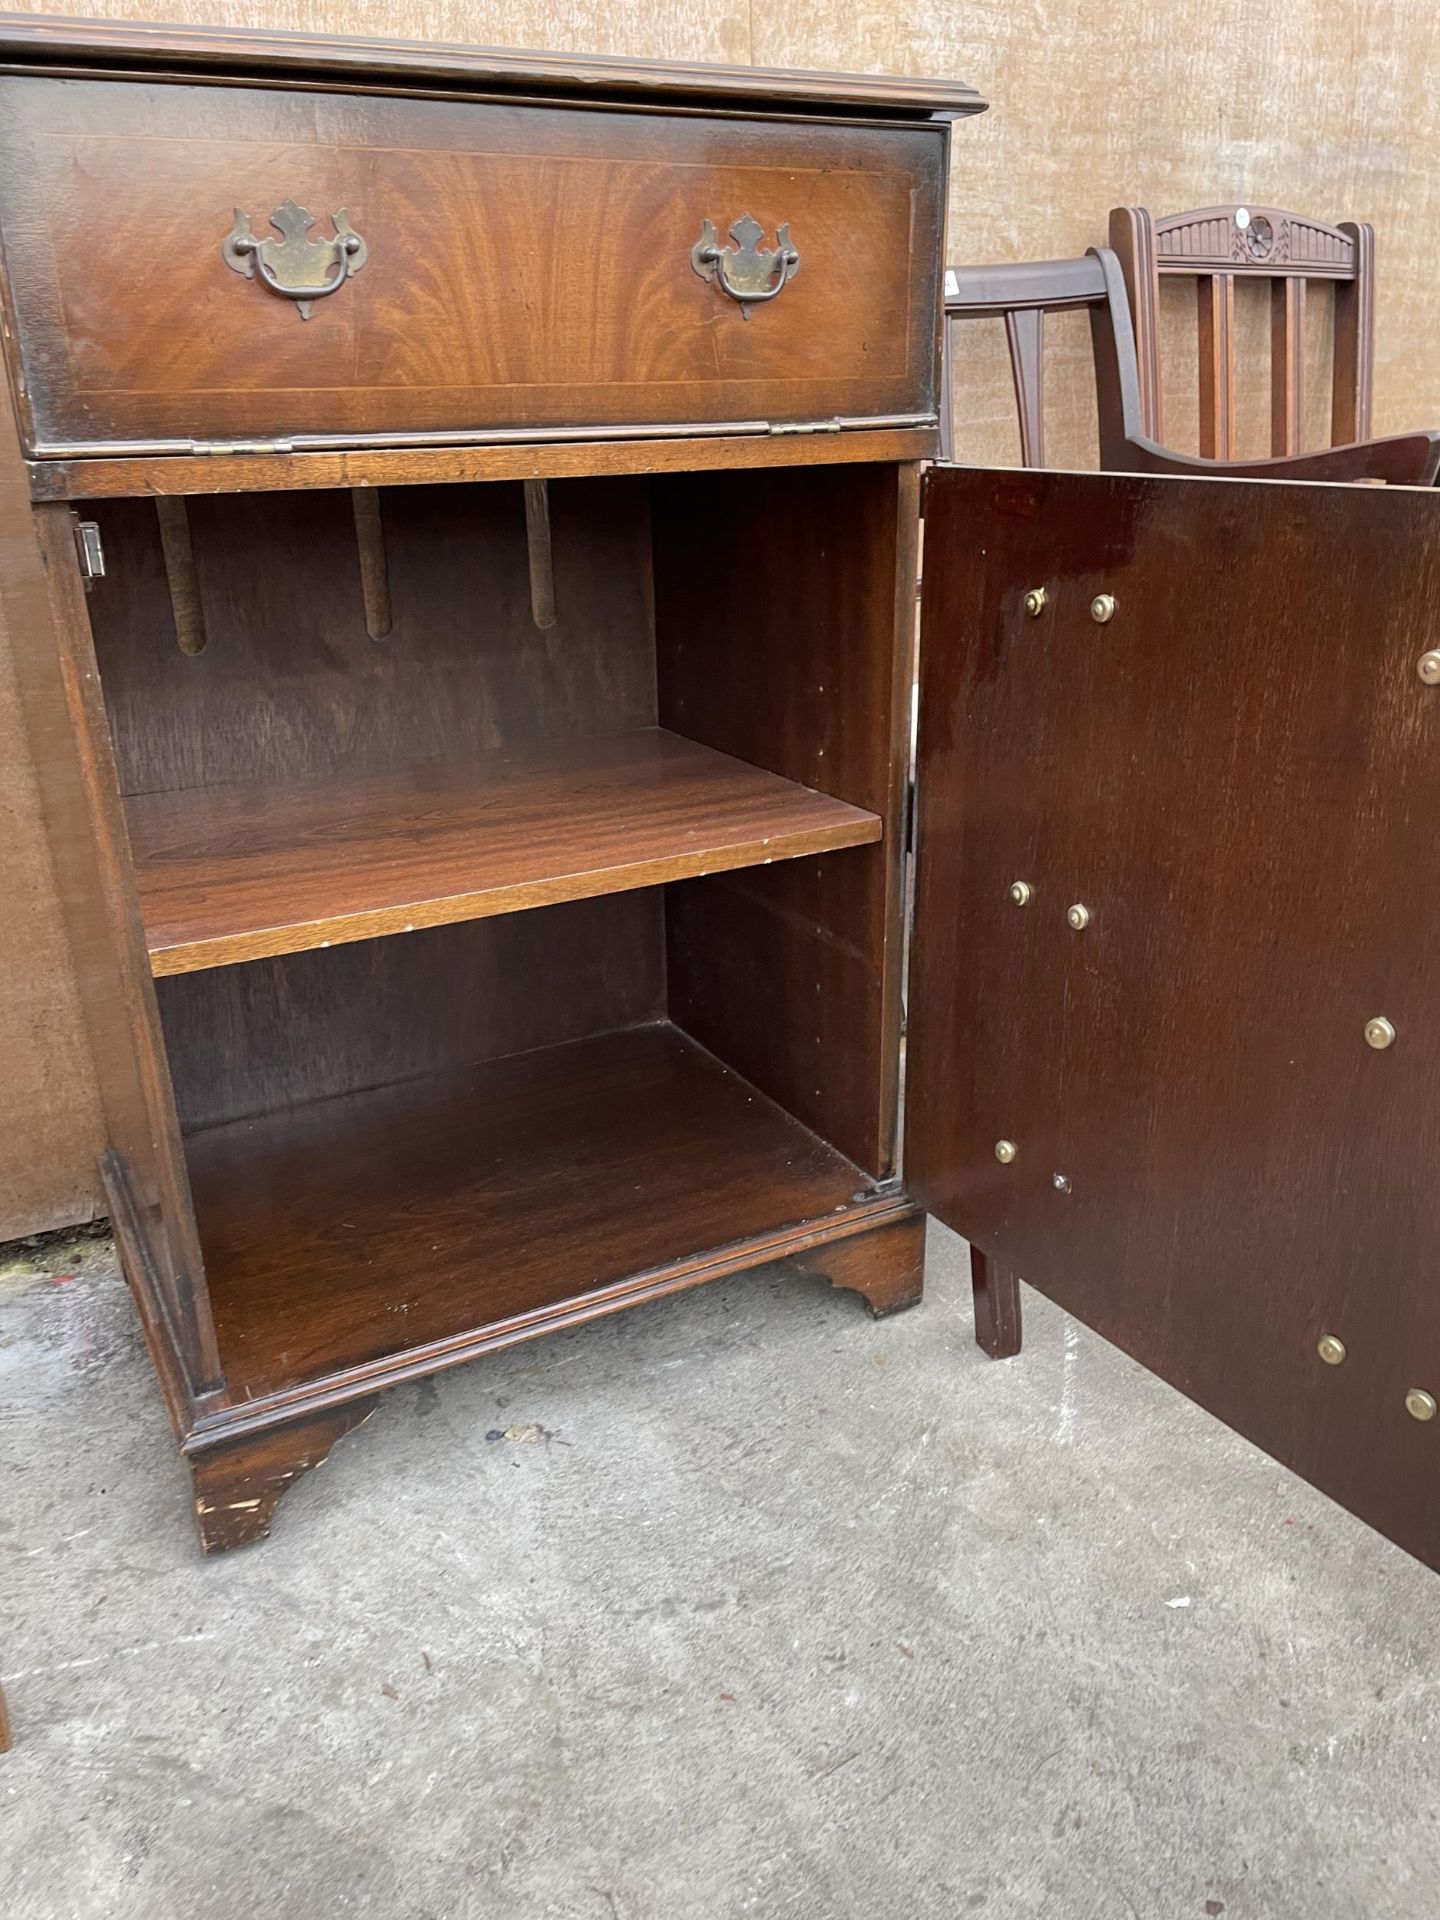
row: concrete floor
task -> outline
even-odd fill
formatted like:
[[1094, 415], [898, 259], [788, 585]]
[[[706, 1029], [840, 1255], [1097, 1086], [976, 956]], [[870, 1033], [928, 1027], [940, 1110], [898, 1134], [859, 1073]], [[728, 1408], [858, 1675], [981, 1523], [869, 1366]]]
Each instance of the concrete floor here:
[[190, 1531], [185, 1487], [127, 1300], [103, 1239], [13, 1253], [0, 1290], [0, 1658], [18, 1743], [0, 1763], [0, 1909], [8, 1920], [329, 1920], [490, 1920], [883, 1920], [1045, 1914], [1046, 1920], [1433, 1916], [1440, 1908], [1440, 1581], [1031, 1294], [1023, 1358], [990, 1364], [973, 1348], [960, 1242], [935, 1231], [925, 1306], [874, 1326], [856, 1298], [784, 1268], [709, 1287], [398, 1392], [284, 1501], [271, 1542], [203, 1564]]

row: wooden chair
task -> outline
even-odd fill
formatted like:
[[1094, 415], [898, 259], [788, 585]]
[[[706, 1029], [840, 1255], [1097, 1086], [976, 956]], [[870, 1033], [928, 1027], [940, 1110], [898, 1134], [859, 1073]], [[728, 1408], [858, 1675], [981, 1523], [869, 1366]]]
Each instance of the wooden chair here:
[[1151, 438], [1163, 442], [1159, 339], [1161, 276], [1183, 276], [1195, 279], [1199, 335], [1200, 453], [1230, 459], [1235, 446], [1235, 291], [1237, 280], [1262, 279], [1270, 286], [1271, 452], [1281, 456], [1301, 451], [1304, 413], [1304, 320], [1307, 289], [1311, 282], [1331, 282], [1335, 299], [1330, 443], [1366, 441], [1371, 433], [1374, 372], [1374, 228], [1350, 221], [1335, 227], [1273, 207], [1219, 206], [1158, 218], [1141, 207], [1119, 207], [1110, 212], [1109, 239], [1124, 272], [1136, 340], [1142, 426]]
[[1113, 250], [1097, 247], [1080, 259], [947, 269], [941, 431], [942, 459], [954, 458], [952, 363], [954, 330], [961, 320], [998, 316], [1006, 325], [1019, 416], [1022, 465], [1043, 466], [1044, 321], [1049, 313], [1082, 308], [1089, 311], [1097, 390], [1101, 468], [1110, 471], [1431, 485], [1440, 466], [1440, 433], [1422, 431], [1256, 460], [1236, 460], [1167, 450], [1145, 429], [1134, 332], [1121, 263]]

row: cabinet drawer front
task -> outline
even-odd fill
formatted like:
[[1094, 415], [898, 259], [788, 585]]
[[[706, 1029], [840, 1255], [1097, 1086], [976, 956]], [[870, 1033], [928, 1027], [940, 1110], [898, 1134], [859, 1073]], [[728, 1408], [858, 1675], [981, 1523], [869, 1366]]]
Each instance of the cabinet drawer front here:
[[[0, 224], [27, 433], [39, 454], [95, 444], [592, 426], [654, 425], [931, 413], [946, 147], [943, 125], [849, 125], [152, 82], [14, 76], [0, 82]], [[756, 250], [773, 254], [786, 225], [799, 265], [747, 283], [774, 296], [749, 304], [731, 297], [691, 259], [708, 220], [721, 247], [745, 214], [763, 229]], [[305, 304], [242, 272], [223, 253], [240, 211], [267, 249], [270, 279], [325, 281]], [[290, 200], [313, 215], [318, 269], [297, 268], [270, 216]], [[337, 212], [359, 239], [348, 257], [335, 245]], [[731, 253], [725, 277], [744, 272]]]

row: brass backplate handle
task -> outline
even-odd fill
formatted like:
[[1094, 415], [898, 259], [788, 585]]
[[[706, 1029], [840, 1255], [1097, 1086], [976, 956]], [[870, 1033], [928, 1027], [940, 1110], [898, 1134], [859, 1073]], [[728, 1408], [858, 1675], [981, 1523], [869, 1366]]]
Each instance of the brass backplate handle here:
[[776, 228], [776, 247], [770, 251], [759, 247], [765, 229], [748, 213], [741, 216], [729, 230], [736, 247], [720, 247], [715, 226], [709, 219], [703, 220], [700, 237], [690, 253], [693, 270], [705, 280], [715, 282], [726, 295], [740, 303], [744, 318], [748, 320], [753, 303], [774, 299], [798, 270], [801, 256], [791, 243], [788, 223]]
[[313, 301], [337, 292], [346, 279], [361, 271], [369, 255], [366, 243], [350, 225], [345, 208], [333, 214], [334, 237], [314, 240], [308, 235], [316, 223], [312, 214], [289, 198], [270, 217], [281, 238], [256, 238], [249, 215], [235, 208], [234, 225], [221, 246], [226, 265], [250, 279], [258, 266], [261, 281], [274, 293], [295, 301], [302, 320], [310, 317]]

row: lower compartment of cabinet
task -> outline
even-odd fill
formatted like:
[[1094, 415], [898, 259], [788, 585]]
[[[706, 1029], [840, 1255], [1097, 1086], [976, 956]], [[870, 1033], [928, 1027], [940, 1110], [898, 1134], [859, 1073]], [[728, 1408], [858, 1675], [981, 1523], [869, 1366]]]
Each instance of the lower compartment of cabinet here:
[[[382, 1390], [527, 1339], [767, 1262], [789, 1258], [862, 1295], [876, 1318], [918, 1302], [923, 1288], [923, 1220], [892, 1180], [872, 1177], [666, 1018], [200, 1127], [186, 1133], [186, 1158], [226, 1386], [202, 1405], [174, 1402], [204, 1550], [223, 1551], [265, 1537], [283, 1492], [375, 1409]], [[151, 1310], [145, 1280], [149, 1253], [120, 1168], [111, 1168], [112, 1203], [125, 1260], [162, 1376], [174, 1380], [163, 1323]]]
[[697, 1278], [707, 1277], [707, 1254], [737, 1243], [829, 1222], [874, 1199], [875, 1189], [857, 1167], [668, 1022], [659, 1022], [207, 1128], [186, 1142], [194, 1199], [230, 1403], [394, 1378], [396, 1363], [418, 1372], [446, 1357], [605, 1309], [607, 1288], [629, 1297], [648, 1273], [685, 1285], [684, 1251]]
[[176, 1364], [150, 1279], [157, 1265], [123, 1165], [108, 1169], [117, 1229], [195, 1483], [202, 1539], [210, 1551], [260, 1537], [283, 1490], [396, 1385], [566, 1326], [771, 1261], [794, 1258], [887, 1314], [920, 1298], [922, 1223], [895, 1178], [896, 1033], [886, 1016], [887, 944], [836, 937], [882, 848], [868, 844], [823, 856], [160, 979], [157, 994], [216, 1355], [216, 1385], [201, 1392]]

